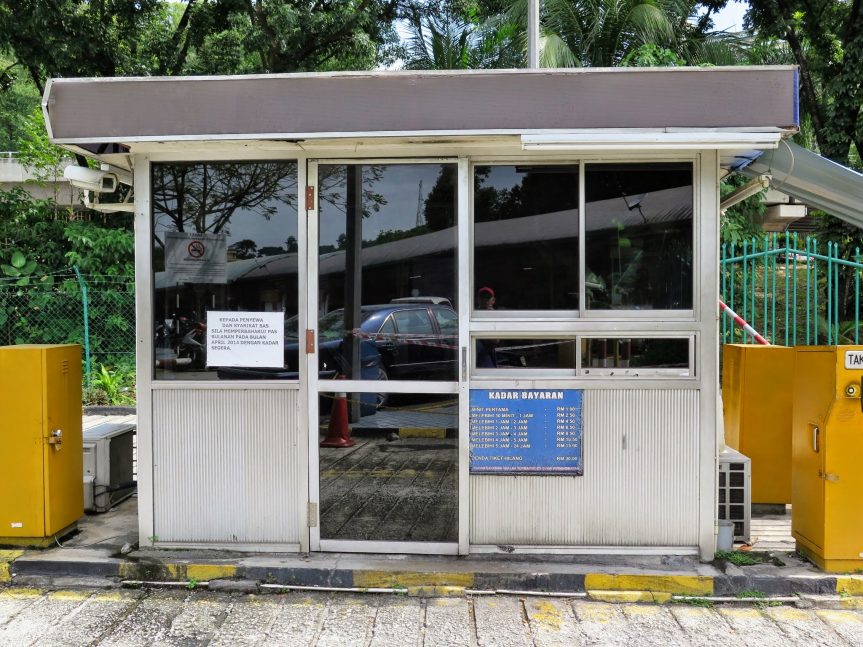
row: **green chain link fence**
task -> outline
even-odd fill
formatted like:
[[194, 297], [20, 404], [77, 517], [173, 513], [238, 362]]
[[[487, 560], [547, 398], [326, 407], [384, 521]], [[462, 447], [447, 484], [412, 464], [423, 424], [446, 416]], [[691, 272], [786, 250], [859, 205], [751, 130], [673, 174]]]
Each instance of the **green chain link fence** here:
[[[863, 338], [861, 327], [861, 278], [863, 274], [863, 256], [858, 248], [841, 248], [838, 243], [820, 241], [813, 237], [800, 238], [795, 234], [774, 234], [742, 241], [738, 244], [723, 244], [721, 251], [721, 289], [723, 301], [771, 343], [785, 345], [816, 345], [859, 344]], [[754, 343], [752, 337], [723, 316], [721, 332], [721, 343]]]
[[0, 278], [0, 345], [39, 343], [78, 343], [83, 348], [84, 387], [89, 387], [93, 374], [99, 371], [102, 365], [129, 373], [134, 373], [135, 351], [135, 305], [134, 278], [130, 276], [81, 275], [70, 272], [14, 279]]

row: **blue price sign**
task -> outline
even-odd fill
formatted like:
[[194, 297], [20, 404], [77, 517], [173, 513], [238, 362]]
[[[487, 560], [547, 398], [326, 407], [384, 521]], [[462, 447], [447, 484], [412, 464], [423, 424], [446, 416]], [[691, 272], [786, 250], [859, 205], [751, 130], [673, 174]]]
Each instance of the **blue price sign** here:
[[519, 474], [524, 473], [582, 475], [583, 390], [470, 390], [470, 473]]

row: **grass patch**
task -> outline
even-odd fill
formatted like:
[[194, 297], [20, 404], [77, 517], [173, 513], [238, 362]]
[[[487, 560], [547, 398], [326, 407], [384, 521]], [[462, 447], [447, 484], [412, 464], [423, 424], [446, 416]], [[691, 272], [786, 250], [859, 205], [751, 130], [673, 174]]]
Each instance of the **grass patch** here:
[[714, 556], [716, 560], [722, 560], [727, 561], [738, 566], [748, 566], [765, 563], [768, 561], [758, 555], [754, 555], [750, 553], [737, 551], [717, 551]]
[[684, 604], [686, 605], [704, 608], [713, 608], [714, 604], [712, 601], [707, 599], [698, 597], [683, 596], [681, 597], [674, 597], [669, 601], [673, 604]]
[[763, 592], [755, 590], [746, 590], [739, 593], [736, 597], [741, 600], [746, 599], [752, 599], [757, 600], [754, 605], [758, 608], [781, 606], [783, 602], [769, 600]]

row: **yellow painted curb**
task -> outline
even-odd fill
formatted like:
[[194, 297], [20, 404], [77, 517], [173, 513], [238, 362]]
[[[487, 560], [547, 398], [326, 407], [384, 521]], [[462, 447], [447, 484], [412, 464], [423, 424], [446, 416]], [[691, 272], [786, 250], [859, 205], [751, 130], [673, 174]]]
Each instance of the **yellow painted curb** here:
[[587, 590], [587, 596], [589, 600], [599, 601], [613, 603], [632, 603], [641, 602], [665, 604], [671, 600], [672, 594], [670, 593], [632, 590]]
[[843, 609], [850, 610], [859, 610], [863, 609], [863, 597], [849, 597], [847, 598], [841, 598], [839, 602], [839, 606]]
[[842, 594], [859, 596], [863, 596], [863, 577], [859, 576], [843, 576], [837, 577], [836, 586], [836, 592], [841, 595]]
[[237, 576], [237, 566], [226, 564], [190, 564], [186, 566], [186, 580], [206, 581], [218, 579], [229, 579]]
[[25, 588], [12, 588], [0, 591], [0, 597], [4, 597], [14, 599], [27, 599], [41, 597], [44, 592], [40, 589], [23, 587]]
[[585, 579], [585, 589], [600, 591], [644, 591], [666, 593], [677, 595], [712, 595], [714, 590], [713, 578], [709, 576], [622, 574], [586, 574]]
[[24, 554], [24, 550], [0, 550], [0, 583], [9, 583], [11, 580], [10, 564], [16, 559]]
[[87, 599], [90, 595], [90, 592], [81, 590], [59, 590], [48, 593], [48, 597], [55, 600], [74, 601], [79, 601]]
[[353, 571], [353, 586], [360, 588], [403, 588], [407, 589], [423, 587], [445, 587], [472, 588], [474, 583], [474, 573], [434, 572], [402, 572], [380, 571]]

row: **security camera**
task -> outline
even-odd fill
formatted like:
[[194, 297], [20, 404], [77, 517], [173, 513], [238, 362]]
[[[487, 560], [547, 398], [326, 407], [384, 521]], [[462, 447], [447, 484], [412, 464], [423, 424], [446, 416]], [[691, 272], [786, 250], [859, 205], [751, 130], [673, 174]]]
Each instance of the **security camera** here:
[[75, 165], [70, 165], [65, 168], [64, 173], [64, 178], [70, 182], [73, 186], [88, 191], [92, 191], [96, 193], [110, 193], [116, 191], [118, 184], [118, 178], [116, 174], [103, 170], [97, 170], [86, 167]]

